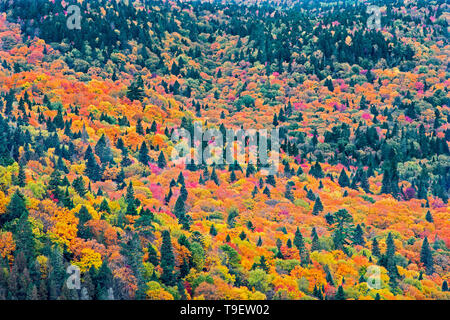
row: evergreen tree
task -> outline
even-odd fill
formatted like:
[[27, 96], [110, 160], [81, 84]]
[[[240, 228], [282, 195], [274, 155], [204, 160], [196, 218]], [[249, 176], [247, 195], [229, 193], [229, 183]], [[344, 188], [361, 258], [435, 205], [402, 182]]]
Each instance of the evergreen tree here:
[[237, 178], [236, 177], [235, 171], [233, 169], [230, 174], [230, 181], [231, 183], [235, 182]]
[[378, 242], [375, 237], [372, 242], [372, 255], [376, 257], [380, 257], [381, 255], [379, 247]]
[[364, 234], [364, 233], [359, 223], [356, 227], [353, 237], [353, 242], [355, 245], [359, 245], [363, 246], [365, 245]]
[[257, 246], [259, 247], [262, 246], [262, 240], [260, 235], [257, 242]]
[[215, 168], [213, 168], [211, 175], [211, 180], [213, 180], [218, 187], [220, 185], [219, 180], [216, 173]]
[[141, 76], [138, 76], [136, 80], [131, 83], [127, 90], [127, 95], [126, 93], [127, 98], [131, 100], [132, 101], [137, 100], [142, 101], [145, 95], [143, 87], [144, 87], [143, 81]]
[[161, 251], [161, 262], [160, 264], [162, 269], [161, 280], [165, 285], [172, 286], [175, 280], [174, 271], [175, 262], [172, 247], [171, 239], [169, 231], [165, 230], [162, 233], [162, 243], [160, 253]]
[[426, 221], [427, 221], [431, 223], [435, 222], [434, 221], [430, 211], [428, 210], [425, 217]]
[[147, 248], [148, 248], [148, 261], [154, 265], [152, 266], [158, 266], [159, 262], [158, 256], [156, 251], [153, 245], [149, 244]]
[[165, 157], [163, 152], [161, 151], [158, 157], [158, 167], [162, 169], [166, 167], [167, 164], [166, 161]]
[[268, 197], [270, 198], [271, 197], [271, 193], [267, 186], [266, 186], [263, 191], [263, 195], [264, 194]]
[[444, 280], [442, 284], [442, 291], [444, 292], [448, 292], [449, 290], [448, 284], [446, 280]]
[[85, 172], [86, 174], [89, 178], [90, 179], [94, 181], [98, 181], [101, 179], [102, 171], [96, 160], [94, 155], [90, 146], [88, 146], [88, 147], [85, 154], [86, 165]]
[[29, 264], [34, 260], [36, 251], [35, 248], [35, 238], [32, 230], [32, 226], [28, 219], [28, 211], [24, 211], [21, 215], [18, 220], [16, 227], [13, 233], [14, 238], [16, 246], [15, 254], [16, 258], [22, 252], [25, 257]]
[[342, 286], [341, 284], [338, 288], [338, 289], [335, 296], [335, 300], [346, 300], [346, 296]]
[[138, 159], [142, 164], [146, 165], [149, 163], [150, 159], [149, 155], [148, 154], [148, 150], [149, 152], [147, 145], [145, 141], [143, 141], [140, 148], [139, 152]]
[[338, 182], [341, 187], [349, 187], [350, 185], [350, 181], [348, 176], [344, 168], [343, 168], [340, 174]]
[[212, 236], [216, 236], [217, 235], [217, 231], [213, 224], [212, 224], [210, 228], [210, 231], [209, 231]]
[[25, 187], [26, 183], [26, 175], [24, 169], [22, 165], [19, 165], [18, 180], [17, 178], [18, 182], [18, 186], [21, 187]]
[[4, 225], [9, 222], [13, 220], [21, 217], [24, 215], [28, 215], [28, 211], [26, 207], [25, 198], [22, 193], [18, 190], [17, 189], [11, 198], [11, 199], [8, 205], [7, 205], [5, 213], [0, 215], [0, 225]]
[[319, 196], [317, 196], [317, 197], [314, 204], [312, 213], [313, 215], [317, 215], [321, 212], [323, 211], [323, 206], [321, 200]]
[[311, 251], [317, 251], [321, 250], [320, 246], [320, 242], [317, 234], [316, 229], [314, 226], [311, 233], [312, 242], [311, 243]]
[[73, 187], [78, 194], [82, 197], [83, 197], [86, 195], [87, 191], [85, 186], [84, 181], [82, 176], [78, 176], [80, 177], [75, 178], [72, 184]]
[[174, 213], [176, 217], [180, 219], [180, 218], [184, 217], [186, 213], [185, 208], [185, 203], [183, 198], [181, 194], [177, 199], [177, 200], [174, 207]]
[[431, 275], [434, 271], [434, 264], [431, 249], [429, 245], [427, 237], [425, 237], [422, 244], [420, 257], [421, 257], [420, 261], [422, 262], [425, 268], [428, 275]]
[[303, 237], [298, 227], [297, 227], [296, 231], [295, 231], [293, 243], [297, 248], [300, 252], [301, 251], [305, 248]]
[[99, 207], [99, 211], [104, 212], [106, 212], [110, 214], [111, 213], [111, 209], [110, 208], [107, 200], [105, 199], [107, 198], [103, 198], [102, 202], [101, 202]]

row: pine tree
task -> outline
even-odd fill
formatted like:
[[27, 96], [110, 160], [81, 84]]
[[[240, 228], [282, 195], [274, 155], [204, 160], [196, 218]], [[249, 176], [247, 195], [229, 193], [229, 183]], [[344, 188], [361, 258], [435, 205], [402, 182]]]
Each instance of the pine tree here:
[[257, 246], [259, 247], [262, 246], [262, 240], [260, 235], [257, 242]]
[[427, 237], [425, 237], [422, 244], [421, 253], [420, 255], [421, 259], [420, 261], [422, 262], [425, 268], [428, 275], [431, 275], [434, 271], [434, 264], [431, 249], [429, 245]]
[[365, 245], [364, 234], [364, 233], [359, 223], [356, 227], [353, 237], [353, 242], [355, 245], [359, 245], [363, 246]]
[[448, 284], [446, 280], [444, 280], [442, 284], [442, 291], [444, 292], [448, 292], [449, 290]]
[[216, 236], [217, 235], [217, 231], [213, 224], [212, 224], [210, 228], [210, 231], [209, 231], [212, 236]]
[[130, 215], [134, 216], [138, 214], [136, 206], [134, 201], [129, 201], [128, 203], [127, 201], [126, 215]]
[[312, 201], [315, 201], [316, 199], [316, 197], [314, 193], [310, 188], [307, 192], [307, 198]]
[[95, 153], [99, 158], [102, 164], [113, 163], [113, 156], [111, 150], [109, 139], [104, 135], [106, 134], [102, 134], [102, 135], [95, 146], [94, 151], [95, 149]]
[[335, 296], [335, 300], [346, 300], [346, 296], [342, 286], [341, 284], [338, 288], [338, 289]]
[[80, 177], [75, 178], [72, 184], [73, 187], [78, 194], [82, 197], [83, 197], [86, 195], [87, 191], [85, 186], [84, 181], [82, 176], [78, 176]]
[[254, 198], [259, 192], [257, 187], [255, 186], [257, 185], [255, 185], [252, 192], [252, 197]]
[[6, 210], [4, 214], [0, 215], [0, 225], [4, 226], [3, 225], [17, 218], [19, 218], [24, 215], [28, 215], [28, 211], [26, 207], [25, 200], [25, 199], [22, 193], [18, 190], [16, 190], [6, 208]]
[[111, 213], [111, 209], [110, 208], [107, 200], [105, 199], [107, 198], [103, 198], [102, 202], [101, 202], [99, 207], [99, 211], [104, 212]]
[[382, 186], [381, 193], [388, 194], [392, 194], [395, 198], [398, 196], [399, 192], [398, 181], [399, 183], [399, 177], [397, 167], [397, 162], [394, 160], [389, 160], [384, 166], [384, 170], [382, 182]]
[[25, 187], [26, 183], [26, 175], [24, 169], [22, 165], [19, 165], [18, 180], [17, 178], [18, 182], [18, 186], [21, 187]]
[[311, 233], [312, 242], [311, 243], [311, 251], [317, 251], [321, 250], [320, 246], [320, 242], [317, 234], [316, 229], [314, 226]]
[[428, 210], [425, 217], [426, 221], [427, 221], [431, 223], [435, 222], [434, 221], [430, 211]]
[[174, 283], [175, 278], [174, 275], [174, 271], [175, 261], [173, 253], [171, 239], [169, 231], [165, 230], [162, 233], [162, 243], [160, 253], [161, 251], [161, 262], [160, 264], [162, 269], [161, 280], [165, 285], [172, 286]]
[[323, 178], [324, 178], [324, 174], [321, 166], [319, 162], [317, 160], [316, 162], [311, 168], [309, 172], [309, 174], [313, 176], [318, 179]]
[[218, 187], [220, 185], [219, 180], [216, 173], [215, 168], [213, 168], [211, 175], [211, 180], [213, 180]]
[[145, 141], [143, 141], [140, 148], [138, 158], [139, 162], [140, 162], [145, 165], [149, 164], [150, 158], [148, 154], [148, 150], [149, 152], [147, 145]]
[[331, 285], [332, 286], [334, 286], [335, 285], [334, 280], [331, 273], [329, 268], [328, 265], [324, 265], [324, 269], [326, 277], [326, 279], [327, 283]]
[[388, 235], [386, 242], [386, 252], [384, 256], [383, 256], [381, 260], [381, 264], [385, 264], [384, 265], [388, 271], [388, 272], [392, 286], [396, 287], [396, 282], [399, 275], [396, 263], [394, 257], [395, 259], [395, 254], [396, 250], [394, 241], [391, 232]]
[[139, 118], [136, 123], [136, 133], [140, 135], [144, 135], [144, 130], [142, 124], [142, 120], [143, 119]]
[[323, 206], [321, 200], [319, 196], [318, 195], [315, 201], [312, 214], [314, 215], [318, 215], [319, 213], [323, 211]]
[[145, 95], [143, 87], [144, 87], [143, 81], [141, 77], [142, 76], [138, 76], [136, 80], [131, 83], [127, 90], [126, 97], [132, 101], [137, 100], [142, 101]]
[[134, 193], [134, 188], [131, 179], [127, 187], [125, 199], [127, 203], [136, 201], [135, 200]]
[[293, 202], [295, 199], [293, 194], [291, 190], [291, 186], [287, 184], [285, 194], [285, 198]]
[[293, 243], [297, 248], [300, 252], [301, 251], [305, 248], [303, 237], [298, 227], [297, 227], [296, 231], [295, 231]]
[[233, 170], [232, 169], [230, 176], [230, 181], [231, 183], [235, 182], [237, 178], [236, 177], [235, 171]]
[[148, 260], [154, 267], [158, 266], [159, 262], [158, 256], [156, 251], [154, 247], [149, 242], [148, 249]]
[[269, 198], [271, 197], [271, 193], [267, 186], [266, 186], [263, 191], [263, 195], [264, 194]]
[[162, 169], [166, 167], [167, 163], [163, 152], [161, 151], [158, 157], [158, 167]]
[[348, 176], [344, 168], [343, 168], [340, 174], [338, 182], [340, 186], [344, 188], [345, 187], [349, 187], [350, 185], [350, 181]]
[[13, 233], [14, 238], [16, 246], [15, 254], [16, 258], [21, 252], [28, 262], [28, 266], [34, 260], [36, 251], [35, 248], [35, 238], [32, 230], [32, 226], [28, 219], [28, 211], [25, 211], [20, 217]]
[[98, 181], [101, 179], [101, 175], [102, 175], [101, 169], [97, 162], [90, 146], [88, 146], [88, 147], [85, 154], [86, 165], [85, 172], [86, 174], [89, 178], [90, 179], [94, 181]]
[[185, 203], [181, 194], [177, 199], [177, 200], [174, 207], [174, 213], [176, 217], [180, 219], [180, 218], [184, 217], [186, 213], [185, 208]]
[[378, 242], [375, 237], [372, 242], [372, 255], [376, 257], [380, 257], [381, 255], [379, 247]]
[[185, 180], [183, 175], [182, 172], [180, 172], [177, 179], [177, 183], [181, 185], [185, 185]]

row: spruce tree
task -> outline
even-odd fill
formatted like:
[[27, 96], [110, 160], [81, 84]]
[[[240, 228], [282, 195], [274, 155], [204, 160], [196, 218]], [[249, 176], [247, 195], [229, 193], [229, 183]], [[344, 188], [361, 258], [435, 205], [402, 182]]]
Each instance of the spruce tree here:
[[314, 226], [311, 233], [312, 242], [311, 243], [311, 251], [317, 251], [321, 250], [320, 246], [320, 242], [317, 234], [316, 229]]
[[442, 284], [442, 291], [444, 292], [448, 292], [449, 290], [448, 284], [446, 280], [444, 280]]
[[26, 175], [24, 169], [22, 165], [19, 165], [18, 180], [17, 178], [18, 182], [18, 186], [21, 187], [25, 187], [26, 183]]
[[323, 205], [319, 196], [318, 195], [315, 201], [312, 213], [313, 215], [317, 215], [321, 212], [323, 211]]
[[378, 242], [375, 237], [372, 242], [372, 255], [376, 257], [380, 257], [381, 255]]
[[219, 180], [216, 173], [215, 168], [213, 168], [211, 175], [211, 180], [213, 180], [218, 187], [220, 185]]
[[149, 242], [148, 249], [148, 261], [154, 265], [152, 266], [157, 266], [159, 263], [159, 261], [157, 253], [154, 247]]
[[335, 296], [335, 300], [346, 300], [346, 296], [342, 286], [341, 284], [338, 288], [338, 289]]
[[422, 244], [420, 257], [421, 257], [420, 261], [422, 262], [425, 268], [427, 275], [431, 275], [434, 271], [434, 264], [431, 249], [429, 245], [427, 237], [425, 237]]
[[25, 200], [25, 198], [22, 193], [18, 190], [16, 190], [6, 208], [5, 213], [0, 215], [0, 225], [4, 226], [3, 225], [17, 218], [20, 218], [23, 214], [28, 215], [28, 211], [26, 207]]
[[158, 167], [162, 169], [166, 167], [167, 163], [163, 152], [161, 151], [158, 157]]
[[175, 278], [174, 273], [175, 261], [172, 246], [171, 239], [169, 231], [165, 230], [162, 233], [162, 243], [160, 253], [161, 251], [161, 260], [160, 265], [162, 269], [161, 280], [166, 285], [170, 286], [174, 285]]
[[257, 242], [257, 246], [259, 247], [262, 246], [262, 240], [260, 235]]
[[209, 233], [213, 236], [216, 236], [217, 235], [217, 231], [214, 226], [213, 223], [210, 228], [210, 229]]
[[353, 242], [355, 245], [359, 245], [363, 246], [365, 245], [364, 234], [364, 233], [360, 225], [361, 224], [358, 224], [355, 229], [353, 237]]
[[435, 222], [434, 221], [430, 211], [428, 210], [425, 217], [426, 221], [427, 221], [431, 223]]
[[149, 164], [150, 158], [148, 154], [148, 150], [149, 152], [147, 145], [145, 141], [143, 141], [140, 148], [138, 158], [139, 162], [140, 162], [145, 165]]
[[343, 168], [340, 174], [338, 181], [339, 185], [344, 188], [345, 187], [349, 187], [350, 185], [350, 181], [348, 176], [344, 168]]

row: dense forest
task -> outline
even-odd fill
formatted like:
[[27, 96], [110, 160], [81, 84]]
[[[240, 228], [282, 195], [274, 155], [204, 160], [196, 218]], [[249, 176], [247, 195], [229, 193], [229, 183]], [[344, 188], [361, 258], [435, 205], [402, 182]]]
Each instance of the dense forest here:
[[[339, 300], [450, 299], [450, 211], [448, 204], [450, 187], [449, 2], [444, 0], [308, 1], [224, 1], [17, 0], [0, 2], [0, 300], [113, 299], [302, 299]], [[280, 145], [280, 167], [276, 174], [264, 175], [260, 163], [207, 164], [172, 162], [173, 133], [181, 127], [193, 135], [195, 122], [224, 133], [228, 129], [279, 129]], [[381, 13], [381, 28], [369, 28], [367, 6], [375, 4]], [[81, 13], [80, 29], [67, 27], [73, 4]], [[81, 285], [73, 289], [70, 284], [73, 266], [80, 269]], [[242, 147], [249, 151], [247, 140]]]

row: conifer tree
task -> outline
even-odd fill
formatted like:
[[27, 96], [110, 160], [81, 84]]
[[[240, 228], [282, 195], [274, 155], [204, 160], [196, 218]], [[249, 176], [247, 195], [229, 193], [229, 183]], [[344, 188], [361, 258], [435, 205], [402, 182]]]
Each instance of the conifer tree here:
[[335, 296], [335, 300], [346, 300], [346, 296], [342, 286], [341, 284], [338, 288], [338, 289]]
[[317, 234], [316, 229], [314, 226], [311, 233], [312, 242], [311, 243], [311, 251], [317, 251], [321, 250], [320, 246], [320, 242]]
[[161, 280], [165, 285], [172, 286], [175, 280], [174, 273], [175, 260], [174, 258], [172, 246], [171, 239], [169, 231], [165, 230], [162, 233], [162, 243], [160, 253], [161, 251], [161, 260], [160, 265], [162, 269]]
[[350, 181], [348, 176], [344, 168], [343, 168], [340, 174], [338, 182], [341, 187], [349, 187], [350, 185]]
[[361, 224], [358, 224], [355, 229], [353, 237], [353, 242], [355, 245], [359, 245], [363, 246], [365, 245], [364, 234], [364, 233], [360, 225]]
[[26, 175], [24, 169], [22, 165], [19, 165], [18, 180], [18, 186], [21, 187], [25, 187], [26, 183]]
[[212, 236], [216, 236], [217, 235], [217, 231], [215, 227], [213, 226], [215, 225], [211, 225], [210, 230], [211, 231], [209, 231]]
[[318, 215], [319, 213], [323, 211], [323, 206], [321, 200], [319, 196], [318, 195], [315, 201], [312, 214], [314, 215]]
[[150, 158], [148, 154], [148, 150], [149, 152], [147, 145], [145, 141], [143, 141], [139, 150], [138, 161], [145, 165], [149, 164]]
[[262, 240], [260, 235], [257, 242], [257, 246], [259, 247], [262, 246]]
[[158, 157], [158, 167], [162, 169], [166, 167], [167, 163], [163, 152], [161, 151]]
[[425, 268], [428, 275], [431, 275], [434, 271], [434, 264], [431, 249], [429, 245], [427, 237], [425, 237], [422, 244], [420, 257], [421, 257], [420, 261], [422, 262]]

